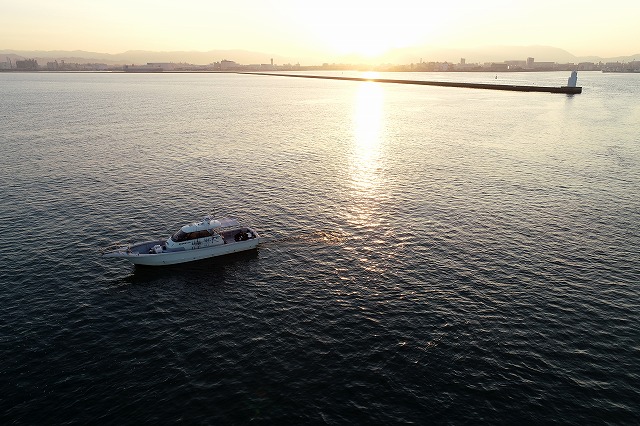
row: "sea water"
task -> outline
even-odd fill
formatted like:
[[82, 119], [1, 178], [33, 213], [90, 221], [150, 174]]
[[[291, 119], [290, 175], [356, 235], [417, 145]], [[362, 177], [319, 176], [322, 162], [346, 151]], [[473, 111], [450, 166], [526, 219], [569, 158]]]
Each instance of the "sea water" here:
[[[575, 96], [226, 74], [0, 73], [0, 420], [4, 423], [267, 423], [533, 423], [638, 422], [640, 411], [640, 75], [578, 73], [583, 93]], [[123, 261], [99, 257], [103, 247], [115, 241], [138, 241], [165, 236], [209, 213], [233, 217], [256, 228], [267, 239], [252, 253], [159, 269], [137, 268]], [[455, 74], [381, 73], [380, 78], [443, 80], [558, 86], [566, 84], [568, 73]]]

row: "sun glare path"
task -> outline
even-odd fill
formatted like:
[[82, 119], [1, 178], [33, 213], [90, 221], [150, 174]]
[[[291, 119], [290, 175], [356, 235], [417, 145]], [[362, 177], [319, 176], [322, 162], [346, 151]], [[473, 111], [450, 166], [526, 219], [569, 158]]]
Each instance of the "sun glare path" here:
[[374, 220], [379, 197], [378, 190], [382, 183], [380, 174], [381, 164], [381, 132], [383, 125], [383, 108], [384, 90], [380, 84], [372, 82], [363, 82], [359, 87], [355, 104], [353, 120], [354, 130], [354, 139], [350, 164], [351, 186], [353, 190], [353, 196], [355, 200], [351, 220], [356, 224], [361, 226]]

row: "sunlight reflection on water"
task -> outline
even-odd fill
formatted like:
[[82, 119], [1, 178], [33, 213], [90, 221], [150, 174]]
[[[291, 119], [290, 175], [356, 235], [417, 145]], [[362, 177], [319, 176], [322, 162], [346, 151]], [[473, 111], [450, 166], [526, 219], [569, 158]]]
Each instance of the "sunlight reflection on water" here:
[[355, 226], [366, 226], [371, 223], [372, 219], [380, 198], [380, 188], [383, 183], [381, 172], [383, 157], [381, 145], [382, 138], [381, 133], [384, 119], [383, 112], [384, 90], [378, 83], [366, 82], [361, 85], [357, 93], [357, 97], [354, 103], [353, 124], [354, 137], [350, 162], [350, 176], [353, 201], [350, 220]]

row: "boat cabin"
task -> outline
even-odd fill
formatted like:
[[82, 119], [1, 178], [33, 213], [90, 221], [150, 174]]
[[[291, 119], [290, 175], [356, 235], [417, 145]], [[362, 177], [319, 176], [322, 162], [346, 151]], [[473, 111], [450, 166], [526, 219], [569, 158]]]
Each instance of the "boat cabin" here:
[[222, 226], [221, 222], [213, 219], [207, 216], [202, 221], [188, 225], [183, 226], [180, 230], [173, 234], [166, 242], [166, 246], [167, 250], [187, 250], [223, 244], [225, 243], [221, 235], [215, 231]]

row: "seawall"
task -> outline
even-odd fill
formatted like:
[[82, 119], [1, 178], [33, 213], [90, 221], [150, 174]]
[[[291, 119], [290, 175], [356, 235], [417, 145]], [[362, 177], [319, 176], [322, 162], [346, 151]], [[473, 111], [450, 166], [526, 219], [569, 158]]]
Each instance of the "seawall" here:
[[280, 73], [246, 72], [239, 72], [239, 74], [266, 75], [271, 76], [309, 78], [339, 80], [373, 82], [435, 86], [495, 90], [525, 92], [541, 92], [571, 94], [578, 94], [582, 93], [582, 87], [572, 87], [564, 86], [558, 87], [542, 86], [520, 85], [509, 85], [481, 83], [448, 82], [438, 81], [406, 80], [356, 77], [321, 76], [317, 75], [285, 74]]

